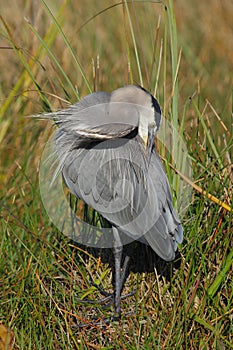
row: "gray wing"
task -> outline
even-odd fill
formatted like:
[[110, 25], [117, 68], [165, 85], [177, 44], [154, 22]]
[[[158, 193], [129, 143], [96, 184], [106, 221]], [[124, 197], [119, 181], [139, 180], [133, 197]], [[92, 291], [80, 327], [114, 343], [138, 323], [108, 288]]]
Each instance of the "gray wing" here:
[[167, 261], [174, 259], [178, 243], [182, 241], [183, 233], [182, 227], [173, 209], [169, 184], [161, 163], [156, 151], [153, 152], [151, 159], [149, 168], [144, 147], [139, 136], [132, 138], [124, 138], [104, 141], [88, 149], [77, 149], [70, 152], [65, 161], [63, 169], [63, 176], [65, 181], [71, 192], [81, 199], [101, 214], [114, 225], [129, 236], [135, 239], [147, 242], [157, 254]]
[[59, 157], [60, 165], [56, 172], [55, 177], [62, 169], [67, 157], [74, 148], [77, 155], [84, 147], [90, 149], [92, 145], [101, 141], [114, 139], [123, 137], [131, 133], [132, 131], [137, 129], [141, 108], [141, 106], [133, 105], [132, 103], [120, 102], [119, 103], [115, 102], [111, 103], [111, 94], [104, 92], [97, 92], [84, 97], [82, 100], [66, 109], [53, 113], [48, 114], [47, 117], [55, 120], [59, 127], [59, 128], [55, 136], [56, 153]]
[[155, 149], [151, 158], [150, 170], [150, 174], [152, 181], [153, 185], [156, 187], [157, 195], [160, 205], [159, 204], [160, 214], [158, 219], [152, 229], [148, 231], [146, 235], [146, 239], [149, 244], [161, 257], [167, 261], [173, 260], [175, 257], [175, 253], [177, 249], [177, 243], [182, 243], [183, 239], [183, 229], [179, 219], [176, 214], [172, 204], [172, 199], [170, 186], [165, 172], [159, 157]]
[[140, 113], [137, 106], [133, 106], [131, 103], [119, 102], [110, 103], [111, 98], [111, 94], [104, 92], [96, 92], [83, 98], [82, 100], [66, 109], [57, 112], [52, 114], [51, 115], [59, 125], [59, 130], [57, 135], [57, 139], [65, 134], [68, 135], [69, 143], [72, 138], [76, 148], [79, 146], [78, 142], [85, 143], [86, 138], [90, 144], [90, 140], [96, 141], [125, 136], [138, 126], [139, 113]]

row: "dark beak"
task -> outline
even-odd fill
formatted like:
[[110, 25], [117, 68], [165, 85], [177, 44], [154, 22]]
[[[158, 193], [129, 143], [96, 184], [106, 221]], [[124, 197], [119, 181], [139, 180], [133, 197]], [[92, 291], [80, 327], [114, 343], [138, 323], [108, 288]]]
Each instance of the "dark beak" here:
[[155, 130], [155, 125], [153, 125], [149, 124], [148, 129], [148, 136], [147, 143], [148, 159], [148, 165], [150, 164], [151, 156], [153, 151], [154, 145], [155, 132], [156, 128]]

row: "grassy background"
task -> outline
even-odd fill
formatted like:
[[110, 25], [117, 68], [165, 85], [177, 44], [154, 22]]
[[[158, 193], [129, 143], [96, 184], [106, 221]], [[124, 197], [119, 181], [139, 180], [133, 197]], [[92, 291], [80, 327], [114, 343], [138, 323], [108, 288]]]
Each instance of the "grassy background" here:
[[[0, 142], [1, 161], [0, 168], [1, 212], [0, 241], [0, 320], [15, 333], [15, 349], [232, 349], [232, 286], [232, 230], [232, 180], [232, 48], [233, 44], [232, 23], [233, 3], [227, 0], [219, 1], [197, 2], [180, 0], [175, 2], [173, 11], [172, 2], [168, 0], [166, 10], [164, 4], [142, 1], [128, 6], [109, 1], [13, 1], [2, 0], [0, 30]], [[111, 276], [107, 266], [93, 256], [86, 260], [50, 222], [41, 202], [38, 184], [38, 176], [41, 152], [53, 128], [47, 122], [31, 120], [25, 116], [63, 107], [94, 90], [110, 91], [128, 83], [140, 83], [156, 95], [167, 118], [177, 125], [186, 142], [192, 160], [194, 174], [190, 184], [196, 187], [184, 218], [185, 240], [181, 247], [181, 265], [169, 282], [155, 273], [131, 274], [127, 284], [129, 290], [137, 285], [137, 295], [122, 304], [124, 313], [136, 308], [136, 314], [123, 318], [122, 323], [104, 328], [96, 327], [77, 329], [77, 323], [87, 321], [94, 312], [99, 318], [110, 312], [87, 305], [80, 305], [74, 297], [88, 293], [89, 297], [99, 296], [90, 285], [90, 276], [107, 288], [111, 285]], [[208, 193], [223, 202], [220, 206], [211, 198], [206, 198]], [[167, 166], [171, 181], [175, 173]]]

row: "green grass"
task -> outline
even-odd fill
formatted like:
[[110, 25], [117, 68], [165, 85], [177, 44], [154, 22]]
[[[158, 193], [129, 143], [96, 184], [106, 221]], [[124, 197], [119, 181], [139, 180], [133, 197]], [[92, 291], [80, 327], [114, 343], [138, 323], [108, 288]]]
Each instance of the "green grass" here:
[[[195, 4], [191, 1], [167, 2], [167, 9], [163, 4], [148, 1], [118, 4], [88, 1], [83, 4], [67, 1], [44, 1], [39, 2], [19, 1], [15, 3], [15, 15], [13, 19], [8, 3], [3, 1], [0, 29], [1, 70], [0, 83], [0, 120], [1, 160], [0, 171], [1, 205], [0, 240], [0, 321], [15, 333], [15, 349], [231, 349], [233, 329], [232, 276], [233, 249], [232, 174], [232, 77], [232, 61], [229, 49], [231, 20], [228, 15], [232, 9], [232, 4], [226, 0], [220, 3], [214, 0]], [[181, 183], [189, 182], [188, 186], [193, 189], [190, 203], [182, 220], [186, 237], [180, 249], [181, 264], [169, 281], [155, 273], [130, 274], [125, 291], [130, 291], [137, 285], [136, 295], [121, 302], [123, 314], [136, 310], [133, 315], [123, 316], [122, 321], [103, 328], [96, 326], [77, 328], [77, 323], [90, 322], [93, 315], [102, 318], [111, 314], [111, 309], [103, 309], [98, 306], [80, 304], [77, 299], [85, 297], [100, 298], [99, 292], [91, 286], [91, 279], [106, 289], [111, 288], [111, 274], [108, 265], [90, 253], [75, 246], [52, 225], [42, 204], [39, 187], [39, 167], [42, 151], [53, 129], [52, 124], [25, 116], [65, 107], [94, 90], [110, 91], [129, 83], [139, 83], [157, 95], [165, 116], [175, 128], [173, 137], [178, 161], [182, 156], [177, 134], [183, 136], [192, 164], [192, 178], [186, 179], [187, 175], [160, 143], [160, 150], [174, 193], [174, 203]], [[218, 16], [218, 27], [211, 21]]]

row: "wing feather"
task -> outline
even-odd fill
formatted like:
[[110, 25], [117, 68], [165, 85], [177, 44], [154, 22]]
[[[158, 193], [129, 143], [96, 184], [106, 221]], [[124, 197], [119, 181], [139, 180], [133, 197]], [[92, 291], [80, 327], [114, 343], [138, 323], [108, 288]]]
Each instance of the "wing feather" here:
[[166, 175], [156, 151], [153, 152], [151, 159], [149, 169], [147, 163], [147, 158], [143, 144], [139, 136], [132, 140], [128, 139], [108, 140], [90, 149], [76, 152], [74, 149], [67, 159], [63, 171], [63, 175], [67, 185], [73, 193], [101, 214], [114, 225], [130, 236], [148, 243], [162, 258], [168, 261], [174, 259], [177, 246], [182, 240], [183, 234], [182, 227], [176, 215], [172, 206], [170, 189]]
[[[65, 110], [50, 115], [56, 120], [59, 127], [55, 137], [56, 151], [60, 161], [59, 171], [61, 170], [65, 181], [70, 191], [101, 214], [111, 223], [127, 235], [133, 238], [148, 243], [157, 254], [167, 261], [174, 259], [177, 243], [181, 243], [183, 238], [183, 230], [174, 210], [172, 204], [171, 190], [157, 151], [153, 150], [149, 165], [146, 151], [141, 138], [137, 134], [137, 128], [141, 109], [131, 103], [127, 105], [123, 99], [123, 105], [111, 103], [111, 94], [99, 92], [87, 96], [79, 102]], [[132, 100], [134, 96], [135, 89], [130, 89], [130, 94]], [[112, 99], [120, 100], [118, 95], [112, 93]]]
[[[57, 138], [69, 136], [69, 140], [73, 139], [74, 145], [77, 147], [84, 143], [90, 144], [91, 141], [96, 141], [121, 137], [126, 135], [138, 126], [139, 113], [138, 108], [130, 103], [110, 103], [111, 94], [103, 92], [96, 92], [83, 98], [82, 100], [66, 109], [57, 112], [50, 115], [56, 120], [60, 127]], [[132, 114], [132, 109], [134, 110]]]

